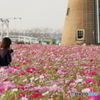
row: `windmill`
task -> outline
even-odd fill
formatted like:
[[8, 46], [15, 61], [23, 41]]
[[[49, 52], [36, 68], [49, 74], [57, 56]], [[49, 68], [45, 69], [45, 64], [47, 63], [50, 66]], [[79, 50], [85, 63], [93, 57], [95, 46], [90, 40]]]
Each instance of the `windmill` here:
[[68, 2], [67, 11], [66, 13], [64, 27], [62, 37], [61, 43], [64, 45], [71, 45], [80, 44], [84, 44], [84, 43], [89, 45], [92, 44], [99, 44], [100, 42], [100, 28], [99, 23], [100, 23], [99, 19], [100, 21], [100, 15], [99, 17], [100, 11], [99, 13], [100, 9], [99, 10], [100, 6], [100, 0], [69, 0]]

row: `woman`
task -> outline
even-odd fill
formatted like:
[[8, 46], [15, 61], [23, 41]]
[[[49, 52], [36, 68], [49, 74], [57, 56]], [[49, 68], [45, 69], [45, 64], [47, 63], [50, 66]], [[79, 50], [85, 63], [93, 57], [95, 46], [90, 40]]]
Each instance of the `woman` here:
[[11, 55], [11, 54], [13, 51], [14, 50], [10, 49], [10, 46], [12, 42], [11, 41], [8, 37], [7, 37], [3, 38], [3, 39], [0, 46], [0, 64], [1, 68], [3, 66], [9, 66], [12, 60]]

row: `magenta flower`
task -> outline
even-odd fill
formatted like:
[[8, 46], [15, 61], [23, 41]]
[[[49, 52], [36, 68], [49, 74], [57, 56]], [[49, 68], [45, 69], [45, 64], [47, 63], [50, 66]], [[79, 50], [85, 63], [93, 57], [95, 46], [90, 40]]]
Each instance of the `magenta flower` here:
[[30, 67], [25, 70], [30, 73], [31, 73], [36, 70], [36, 68]]
[[23, 70], [19, 70], [18, 73], [22, 75], [25, 75], [27, 73]]
[[90, 69], [86, 69], [84, 72], [85, 74], [89, 74], [90, 73]]
[[36, 98], [43, 97], [43, 95], [41, 93], [36, 92], [32, 93], [32, 94], [27, 96], [27, 98]]
[[75, 100], [82, 100], [84, 98], [81, 97], [79, 97]]
[[93, 82], [93, 79], [92, 78], [88, 78], [87, 80], [86, 78], [86, 84], [91, 83], [89, 82]]
[[8, 73], [14, 73], [16, 71], [13, 69], [8, 69]]
[[94, 72], [90, 72], [89, 75], [96, 75], [97, 73], [95, 70]]
[[23, 65], [26, 65], [27, 63], [27, 61], [23, 61]]
[[90, 62], [96, 61], [92, 59], [91, 58]]
[[3, 81], [8, 81], [8, 78], [4, 78], [6, 79], [3, 79]]
[[[27, 100], [25, 98], [34, 100], [35, 99], [42, 99], [42, 97], [44, 97], [43, 99], [52, 100], [50, 99], [64, 100], [75, 99], [72, 97], [71, 99], [70, 93], [72, 92], [76, 92], [80, 93], [85, 92], [89, 93], [92, 92], [99, 92], [100, 81], [99, 77], [100, 73], [99, 67], [100, 67], [99, 59], [100, 61], [100, 46], [64, 46], [52, 45], [32, 44], [14, 44], [13, 46], [14, 50], [17, 50], [14, 55], [12, 61], [12, 66], [7, 66], [0, 70], [0, 96], [6, 95], [4, 96], [7, 97], [7, 95], [9, 100], [14, 99], [23, 99]], [[98, 100], [99, 96], [86, 96], [88, 97], [84, 96], [78, 97], [76, 95], [75, 100], [84, 100], [82, 99], [91, 100]], [[9, 94], [11, 88], [11, 92], [17, 91], [17, 97], [16, 94], [14, 98], [13, 99], [14, 94], [13, 93]]]
[[20, 93], [19, 92], [18, 97], [25, 97], [27, 95], [24, 93]]
[[96, 96], [89, 96], [88, 95], [87, 100], [100, 100], [100, 95]]

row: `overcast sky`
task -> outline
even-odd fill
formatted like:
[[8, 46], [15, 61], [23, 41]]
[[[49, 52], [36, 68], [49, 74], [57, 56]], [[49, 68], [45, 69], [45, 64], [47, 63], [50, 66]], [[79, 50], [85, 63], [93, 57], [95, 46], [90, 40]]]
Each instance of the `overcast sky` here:
[[12, 17], [20, 18], [18, 17], [22, 18], [21, 21], [18, 19], [15, 20], [11, 19], [9, 24], [10, 26], [10, 28], [25, 29], [30, 29], [34, 27], [47, 27], [55, 29], [60, 28], [62, 28], [63, 27], [66, 13], [67, 3], [68, 0], [0, 0], [0, 18], [14, 18]]

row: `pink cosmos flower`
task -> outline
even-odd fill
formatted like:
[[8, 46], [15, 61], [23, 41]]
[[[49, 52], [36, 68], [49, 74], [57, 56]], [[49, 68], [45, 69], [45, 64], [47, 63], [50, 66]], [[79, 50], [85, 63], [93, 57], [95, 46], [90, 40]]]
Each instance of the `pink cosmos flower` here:
[[58, 69], [57, 74], [63, 74], [63, 73], [60, 69], [59, 71]]
[[100, 100], [100, 95], [96, 96], [89, 96], [88, 95], [87, 100]]
[[2, 95], [4, 91], [2, 90], [0, 90], [0, 95]]
[[90, 73], [90, 69], [86, 69], [84, 72], [85, 74], [89, 74]]
[[75, 88], [71, 88], [72, 92], [77, 92], [77, 89]]
[[4, 81], [2, 85], [0, 85], [0, 90], [7, 90], [11, 88], [14, 88], [16, 86], [12, 84], [8, 81], [5, 82]]
[[91, 83], [89, 82], [93, 82], [93, 79], [92, 78], [88, 78], [87, 80], [86, 78], [86, 84]]
[[17, 71], [20, 73], [18, 74], [25, 75], [26, 73], [26, 72], [22, 70]]
[[20, 69], [19, 65], [12, 65], [14, 66], [10, 66], [10, 68], [19, 69]]
[[8, 69], [8, 73], [14, 73], [16, 71], [13, 69]]
[[31, 73], [36, 70], [36, 68], [30, 67], [29, 67], [25, 70], [30, 73]]
[[26, 65], [27, 63], [27, 61], [23, 61], [23, 65]]
[[95, 70], [94, 72], [90, 72], [89, 75], [96, 75], [97, 73]]

